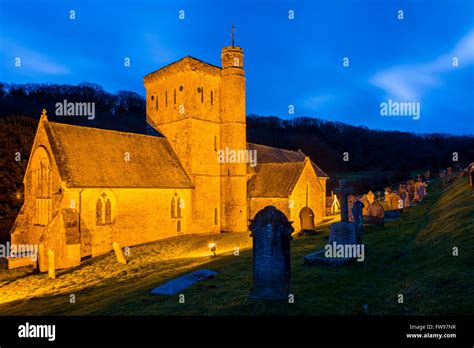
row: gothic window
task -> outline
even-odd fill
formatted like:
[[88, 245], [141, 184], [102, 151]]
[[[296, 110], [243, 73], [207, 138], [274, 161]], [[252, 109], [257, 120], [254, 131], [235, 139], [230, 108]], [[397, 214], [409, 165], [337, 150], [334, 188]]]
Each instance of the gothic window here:
[[176, 216], [176, 205], [174, 197], [173, 197], [171, 201], [171, 218], [175, 218]]
[[51, 189], [51, 174], [49, 156], [45, 148], [39, 147], [35, 152], [32, 159], [31, 170], [31, 177], [32, 195], [35, 201], [35, 213], [33, 217], [34, 224], [44, 226], [48, 224], [51, 218], [52, 214]]
[[105, 204], [105, 223], [108, 224], [112, 223], [111, 210], [111, 204], [110, 199], [107, 199], [106, 203]]
[[101, 194], [96, 203], [96, 224], [98, 225], [111, 224], [113, 223], [112, 212], [112, 202], [105, 192]]
[[102, 200], [99, 198], [96, 204], [96, 224], [99, 225], [103, 224], [102, 206]]
[[181, 201], [178, 197], [177, 204], [177, 218], [181, 218], [182, 217], [181, 214]]

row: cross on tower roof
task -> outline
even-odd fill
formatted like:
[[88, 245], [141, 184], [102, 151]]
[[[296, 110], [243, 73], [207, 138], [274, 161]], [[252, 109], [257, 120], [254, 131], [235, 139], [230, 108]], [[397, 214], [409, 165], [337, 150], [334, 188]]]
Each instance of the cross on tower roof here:
[[232, 47], [235, 47], [235, 43], [234, 45], [235, 39], [235, 27], [233, 23], [232, 28]]

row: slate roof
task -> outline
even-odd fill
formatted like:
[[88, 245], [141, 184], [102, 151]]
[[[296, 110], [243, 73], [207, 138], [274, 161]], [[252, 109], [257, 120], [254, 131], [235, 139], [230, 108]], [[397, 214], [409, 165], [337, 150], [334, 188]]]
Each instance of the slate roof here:
[[[69, 187], [122, 187], [145, 188], [189, 188], [193, 186], [191, 181], [168, 142], [166, 138], [86, 127], [69, 125], [52, 122], [44, 122], [44, 127], [52, 148], [53, 156], [58, 166], [62, 180], [66, 181]], [[126, 152], [130, 153], [130, 161], [123, 160]]]
[[248, 193], [250, 197], [288, 197], [296, 184], [306, 163], [304, 162], [292, 162], [268, 163], [257, 165], [255, 169], [256, 173], [248, 182]]
[[[304, 162], [306, 155], [301, 150], [295, 151], [272, 147], [258, 144], [251, 143], [247, 143], [247, 148], [250, 150], [257, 150], [257, 164], [273, 163], [296, 162]], [[318, 177], [327, 177], [326, 173], [312, 161], [311, 162]]]

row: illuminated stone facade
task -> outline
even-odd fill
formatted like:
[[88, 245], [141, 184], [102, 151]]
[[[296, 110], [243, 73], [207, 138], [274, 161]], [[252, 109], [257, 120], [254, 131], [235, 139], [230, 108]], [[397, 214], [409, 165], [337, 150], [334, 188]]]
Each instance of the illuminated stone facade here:
[[[45, 114], [41, 117], [24, 181], [25, 191], [24, 204], [12, 230], [12, 244], [39, 244], [39, 267], [41, 271], [48, 271], [47, 250], [54, 250], [56, 268], [66, 268], [78, 265], [83, 259], [110, 251], [114, 242], [126, 247], [184, 234], [208, 234], [224, 232], [248, 232], [248, 222], [259, 210], [268, 205], [274, 205], [285, 213], [297, 231], [301, 230], [300, 215], [303, 207], [308, 206], [314, 214], [315, 223], [321, 222], [325, 212], [326, 188], [327, 175], [300, 151], [289, 151], [246, 142], [245, 78], [243, 64], [243, 49], [231, 46], [223, 48], [221, 56], [222, 67], [217, 67], [188, 56], [145, 76], [147, 123], [165, 137], [104, 130], [49, 122]], [[218, 161], [218, 152], [225, 149], [255, 151], [258, 159], [255, 167], [241, 161]]]

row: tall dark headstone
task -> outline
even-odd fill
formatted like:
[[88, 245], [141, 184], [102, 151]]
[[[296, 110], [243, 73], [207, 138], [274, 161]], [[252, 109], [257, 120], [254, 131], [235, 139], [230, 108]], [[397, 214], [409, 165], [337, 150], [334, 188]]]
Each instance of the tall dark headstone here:
[[365, 206], [361, 201], [357, 200], [353, 205], [352, 210], [352, 214], [354, 218], [354, 223], [356, 228], [357, 236], [357, 244], [361, 244], [362, 243], [363, 223], [363, 216], [362, 211]]
[[[329, 241], [329, 245], [355, 246], [361, 243], [362, 236], [357, 227], [356, 222], [349, 222], [348, 201], [348, 193], [352, 192], [352, 189], [346, 187], [346, 180], [339, 180], [339, 189], [337, 190], [340, 194], [341, 217], [341, 221], [332, 223], [330, 227]], [[354, 257], [325, 257], [325, 249], [323, 249], [307, 255], [304, 258], [304, 264], [309, 266], [316, 265], [324, 265], [337, 266], [346, 264], [353, 261]], [[357, 200], [353, 203], [352, 212], [354, 215], [354, 219], [360, 220], [360, 224], [362, 224], [362, 212], [363, 204]]]
[[284, 214], [273, 206], [268, 206], [257, 213], [250, 226], [251, 234], [253, 238], [253, 287], [251, 291], [251, 297], [259, 299], [280, 300], [287, 300], [290, 293], [290, 278], [291, 273], [290, 264], [290, 247], [291, 235], [294, 229]]
[[341, 179], [340, 181], [339, 179], [339, 188], [335, 190], [340, 194], [340, 209], [341, 221], [346, 223], [349, 219], [348, 204], [347, 198], [349, 193], [352, 193], [352, 189], [346, 187], [346, 181], [345, 179]]

